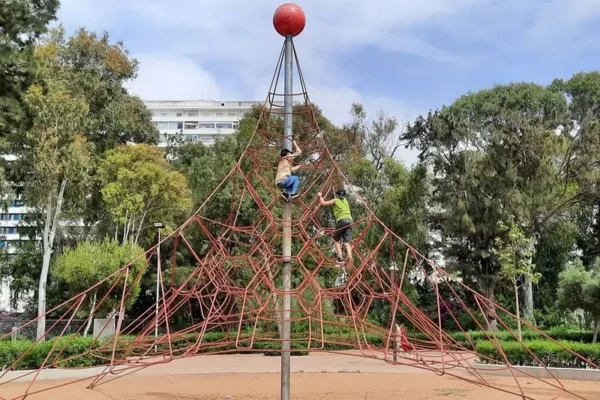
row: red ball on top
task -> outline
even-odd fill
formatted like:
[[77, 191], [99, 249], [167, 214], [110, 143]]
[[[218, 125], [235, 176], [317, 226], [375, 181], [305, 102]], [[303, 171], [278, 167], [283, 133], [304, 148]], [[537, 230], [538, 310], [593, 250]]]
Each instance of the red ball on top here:
[[306, 22], [304, 11], [297, 5], [292, 3], [286, 3], [277, 8], [274, 14], [273, 23], [276, 31], [283, 36], [289, 36], [287, 35], [295, 36], [299, 35], [304, 29]]

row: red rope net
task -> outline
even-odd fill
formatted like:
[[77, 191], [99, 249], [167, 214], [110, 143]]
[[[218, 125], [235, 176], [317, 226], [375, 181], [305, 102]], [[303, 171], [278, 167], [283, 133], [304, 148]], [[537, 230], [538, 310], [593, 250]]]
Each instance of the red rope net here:
[[[48, 369], [84, 365], [104, 367], [67, 383], [80, 382], [94, 376], [92, 387], [149, 366], [195, 355], [252, 352], [276, 352], [280, 349], [282, 242], [282, 194], [273, 182], [282, 137], [282, 95], [277, 92], [283, 57], [282, 49], [267, 101], [255, 130], [238, 162], [202, 205], [184, 224], [160, 242], [164, 268], [160, 275], [159, 307], [151, 306], [135, 320], [127, 319], [127, 308], [139, 282], [150, 266], [156, 264], [157, 245], [144, 254], [144, 268], [131, 268], [136, 260], [91, 288], [49, 311], [46, 315], [62, 315], [48, 327], [47, 334], [57, 336], [45, 343], [50, 350], [38, 370], [24, 371], [23, 362], [36, 350], [36, 343], [23, 349], [22, 354], [0, 374], [0, 400], [3, 386], [20, 379], [30, 379], [30, 384], [18, 399], [66, 383], [62, 382], [36, 389], [34, 382]], [[328, 198], [347, 181], [327, 147], [308, 97], [299, 66], [296, 78], [303, 90], [295, 95], [294, 118], [294, 136], [303, 151], [302, 157], [313, 162], [301, 170], [300, 196], [293, 200], [291, 229], [293, 234], [292, 345], [293, 351], [336, 351], [357, 348], [361, 356], [380, 359], [384, 362], [429, 370], [529, 399], [533, 398], [523, 383], [524, 378], [542, 381], [554, 395], [570, 392], [531, 351], [526, 350], [546, 372], [535, 376], [524, 369], [510, 364], [490, 326], [494, 324], [512, 333], [514, 341], [521, 344], [514, 329], [517, 317], [452, 277], [414, 249], [382, 223], [363, 201], [353, 204], [353, 262], [342, 268], [336, 267], [331, 238], [333, 222], [327, 212], [317, 209], [319, 190]], [[93, 315], [108, 304], [116, 313], [115, 333], [105, 337], [99, 332], [87, 349], [73, 349], [72, 344], [83, 331], [87, 323], [74, 330], [69, 328], [78, 314]], [[450, 322], [464, 333], [465, 317], [485, 333], [493, 351], [482, 354], [470, 336], [460, 341], [442, 329]], [[512, 387], [496, 386], [485, 378], [480, 365], [483, 361], [509, 371], [515, 382]], [[417, 283], [434, 295], [432, 316], [414, 305], [410, 288]], [[582, 366], [599, 367], [577, 354], [572, 353]], [[220, 212], [229, 213], [222, 221], [207, 218]], [[21, 326], [20, 331], [37, 324], [35, 320]], [[184, 279], [177, 278], [181, 271], [190, 271]], [[381, 317], [379, 322], [372, 322], [373, 314]], [[523, 321], [523, 327], [537, 330]]]

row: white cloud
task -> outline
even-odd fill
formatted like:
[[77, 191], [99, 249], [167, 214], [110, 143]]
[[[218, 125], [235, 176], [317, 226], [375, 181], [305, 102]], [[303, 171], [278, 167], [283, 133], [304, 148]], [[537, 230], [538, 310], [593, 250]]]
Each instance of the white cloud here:
[[533, 22], [527, 31], [526, 37], [530, 46], [534, 47], [545, 46], [552, 46], [556, 47], [560, 44], [568, 44], [571, 49], [579, 49], [580, 45], [587, 45], [590, 43], [586, 40], [585, 23], [591, 20], [596, 19], [600, 16], [600, 0], [552, 0], [543, 4], [543, 7], [539, 7], [534, 17]]
[[[149, 42], [156, 43], [155, 53], [159, 54], [167, 52], [177, 59], [183, 59], [183, 65], [175, 66], [173, 60], [163, 61], [156, 55], [148, 54], [142, 60], [140, 79], [133, 85], [140, 94], [156, 96], [156, 90], [165, 89], [163, 97], [172, 96], [182, 98], [199, 87], [206, 87], [205, 98], [212, 94], [232, 98], [232, 94], [219, 90], [214, 78], [210, 78], [202, 60], [217, 60], [228, 65], [239, 66], [231, 80], [237, 81], [241, 87], [253, 90], [259, 81], [263, 86], [268, 84], [282, 40], [272, 28], [272, 16], [275, 9], [281, 4], [281, 0], [262, 0], [258, 2], [243, 0], [173, 0], [169, 2], [161, 0], [107, 0], [100, 2], [89, 0], [62, 0], [60, 18], [72, 27], [84, 24], [94, 30], [125, 28], [130, 24], [138, 30], [144, 27]], [[452, 54], [420, 39], [413, 28], [459, 14], [471, 6], [488, 0], [431, 0], [424, 2], [401, 0], [350, 1], [346, 0], [305, 0], [301, 4], [307, 16], [307, 28], [296, 40], [307, 82], [320, 86], [347, 86], [340, 77], [337, 56], [361, 46], [375, 46], [387, 51], [396, 51], [428, 56], [438, 60], [452, 60]], [[191, 75], [201, 81], [196, 84], [178, 74], [167, 74], [163, 72], [170, 69], [191, 71], [190, 55], [198, 65], [198, 70]], [[324, 108], [337, 108], [334, 104], [319, 104]], [[262, 86], [262, 98], [268, 87]], [[133, 47], [133, 56], [139, 52]], [[144, 52], [155, 51], [144, 48]], [[153, 65], [145, 66], [146, 61]]]
[[[477, 63], [480, 55], [456, 53], [426, 39], [421, 30], [436, 27], [450, 37], [477, 40], [510, 50], [553, 43], [559, 35], [566, 41], [578, 32], [578, 26], [592, 16], [600, 15], [600, 0], [421, 0], [304, 0], [300, 3], [307, 16], [307, 29], [295, 40], [312, 100], [322, 108], [330, 119], [337, 123], [347, 121], [350, 104], [355, 101], [363, 103], [372, 116], [380, 107], [402, 120], [425, 110], [414, 109], [408, 99], [387, 97], [375, 92], [360, 89], [344, 79], [340, 56], [357, 51], [364, 47], [373, 47], [388, 52], [410, 54], [466, 69]], [[61, 0], [60, 18], [70, 28], [84, 25], [93, 30], [112, 30], [135, 37], [137, 49], [126, 36], [125, 43], [141, 61], [140, 76], [130, 87], [144, 98], [238, 98], [265, 99], [282, 41], [272, 28], [272, 14], [283, 0], [170, 0]], [[226, 69], [211, 69], [215, 63]]]
[[151, 100], [178, 100], [212, 98], [221, 98], [224, 94], [213, 75], [192, 61], [183, 57], [174, 57], [166, 54], [160, 55], [144, 55], [136, 57], [140, 63], [139, 73], [137, 79], [127, 84], [129, 91], [144, 99]]

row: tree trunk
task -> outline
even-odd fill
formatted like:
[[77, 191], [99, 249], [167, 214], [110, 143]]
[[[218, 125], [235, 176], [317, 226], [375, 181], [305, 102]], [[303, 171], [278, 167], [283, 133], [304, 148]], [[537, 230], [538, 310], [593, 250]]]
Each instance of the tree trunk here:
[[[523, 316], [525, 320], [534, 326], [536, 325], [534, 310], [533, 289], [533, 285], [530, 276], [524, 276], [523, 295], [524, 302], [523, 307]], [[535, 246], [537, 241], [535, 233], [531, 238], [528, 245], [529, 250], [532, 250]], [[527, 261], [532, 262], [532, 257]]]
[[597, 343], [598, 334], [600, 333], [600, 317], [596, 317], [598, 318], [595, 318], [595, 326], [593, 338], [592, 343], [595, 344]]
[[[480, 284], [481, 289], [484, 295], [490, 302], [494, 302], [495, 296], [494, 297], [495, 283], [495, 278], [487, 276], [482, 278]], [[489, 312], [485, 319], [488, 321], [488, 329], [494, 331], [498, 330], [497, 324], [495, 304], [491, 303], [485, 304], [489, 307]]]
[[55, 207], [53, 209], [53, 194], [49, 193], [45, 209], [46, 213], [43, 235], [43, 254], [42, 267], [38, 290], [38, 318], [36, 340], [45, 340], [46, 322], [46, 289], [49, 270], [55, 234], [62, 205], [65, 188], [67, 183], [67, 179], [63, 179], [56, 199]]
[[149, 210], [149, 208], [147, 205], [144, 211], [141, 216], [138, 228], [137, 227], [137, 232], [135, 236], [134, 244], [138, 245], [138, 242], [141, 231]]
[[515, 302], [515, 306], [517, 321], [518, 337], [519, 341], [522, 341], [522, 333], [520, 317], [519, 295], [519, 292], [517, 283], [515, 280], [514, 285]]
[[97, 296], [97, 291], [94, 291], [91, 307], [89, 317], [89, 319], [84, 332], [84, 337], [87, 337], [90, 328], [92, 324], [94, 312], [95, 306], [96, 308]]

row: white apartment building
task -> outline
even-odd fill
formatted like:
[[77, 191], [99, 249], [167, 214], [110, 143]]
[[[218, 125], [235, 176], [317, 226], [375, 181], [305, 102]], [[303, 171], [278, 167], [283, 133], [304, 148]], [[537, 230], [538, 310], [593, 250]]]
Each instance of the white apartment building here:
[[[264, 105], [264, 101], [221, 101], [199, 100], [186, 100], [182, 101], [144, 101], [145, 105], [153, 114], [152, 119], [160, 134], [159, 139], [159, 147], [166, 147], [169, 138], [173, 138], [180, 133], [184, 142], [189, 143], [201, 142], [207, 145], [213, 144], [216, 139], [225, 137], [234, 133], [239, 127], [239, 123], [242, 118], [252, 107]], [[274, 103], [282, 107], [284, 102]]]

